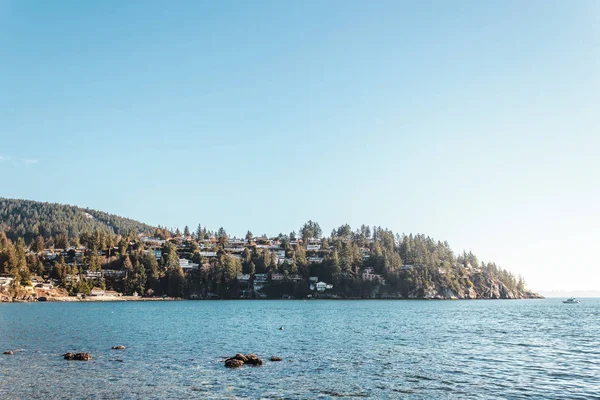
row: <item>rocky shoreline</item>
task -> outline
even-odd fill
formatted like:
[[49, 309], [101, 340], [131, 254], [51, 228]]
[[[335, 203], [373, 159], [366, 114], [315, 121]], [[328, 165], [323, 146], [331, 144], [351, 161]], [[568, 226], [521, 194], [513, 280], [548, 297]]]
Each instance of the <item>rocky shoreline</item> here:
[[[530, 299], [544, 299], [544, 297], [536, 293], [532, 292], [519, 297], [508, 297], [504, 298], [490, 297], [457, 297], [453, 295], [432, 294], [427, 296], [418, 297], [414, 296], [407, 297], [397, 296], [363, 297], [341, 298], [343, 297], [316, 297], [308, 299], [291, 299], [294, 300], [507, 300]], [[49, 297], [44, 300], [33, 298], [11, 298], [0, 296], [0, 303], [22, 303], [45, 302], [122, 302], [167, 301], [199, 301], [196, 299], [192, 300], [179, 298], [148, 298], [129, 296], [124, 296], [112, 298], [86, 298], [84, 299], [72, 296], [60, 297]], [[281, 299], [227, 299], [230, 300], [263, 300], [268, 301]]]

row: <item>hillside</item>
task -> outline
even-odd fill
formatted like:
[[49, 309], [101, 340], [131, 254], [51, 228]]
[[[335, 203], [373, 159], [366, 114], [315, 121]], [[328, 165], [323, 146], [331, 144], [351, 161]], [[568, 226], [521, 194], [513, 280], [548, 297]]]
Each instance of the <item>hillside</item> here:
[[[26, 286], [38, 275], [52, 280], [52, 284], [71, 292], [89, 294], [92, 287], [108, 288], [124, 294], [167, 295], [171, 297], [212, 298], [405, 298], [417, 299], [535, 298], [540, 296], [527, 290], [524, 278], [516, 276], [492, 262], [483, 262], [470, 252], [455, 253], [447, 243], [419, 234], [402, 235], [381, 227], [362, 225], [354, 231], [345, 223], [325, 237], [318, 223], [309, 220], [296, 232], [270, 237], [255, 237], [249, 230], [245, 238], [231, 238], [222, 226], [216, 233], [200, 226], [192, 234], [187, 226], [182, 233], [149, 226], [133, 220], [97, 211], [73, 206], [22, 200], [0, 199], [0, 270], [6, 291], [10, 286], [18, 300], [18, 284]], [[70, 243], [76, 243], [77, 248], [68, 249]], [[140, 237], [139, 233], [144, 233], [155, 237]], [[38, 236], [54, 239], [45, 241]]]
[[0, 198], [0, 231], [4, 231], [9, 238], [15, 240], [19, 237], [24, 238], [26, 242], [30, 242], [36, 237], [40, 235], [47, 238], [61, 234], [66, 234], [70, 238], [78, 237], [85, 232], [90, 232], [96, 229], [114, 234], [132, 232], [151, 232], [155, 228], [134, 220], [95, 210], [68, 205], [27, 200]]

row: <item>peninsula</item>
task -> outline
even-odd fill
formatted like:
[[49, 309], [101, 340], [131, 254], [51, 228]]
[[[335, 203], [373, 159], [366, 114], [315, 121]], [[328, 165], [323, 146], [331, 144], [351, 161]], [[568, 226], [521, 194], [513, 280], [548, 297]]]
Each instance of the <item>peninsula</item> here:
[[183, 231], [151, 226], [117, 216], [79, 207], [22, 200], [0, 199], [0, 301], [71, 300], [103, 300], [200, 299], [385, 298], [410, 299], [497, 299], [542, 298], [527, 289], [523, 278], [515, 276], [492, 262], [483, 262], [470, 252], [454, 253], [448, 244], [420, 234], [401, 235], [381, 227], [363, 225], [354, 230], [344, 224], [325, 237], [318, 223], [308, 220], [296, 233], [254, 236], [249, 230], [243, 238], [230, 237], [224, 228], [212, 231], [200, 225], [193, 232], [186, 226]]

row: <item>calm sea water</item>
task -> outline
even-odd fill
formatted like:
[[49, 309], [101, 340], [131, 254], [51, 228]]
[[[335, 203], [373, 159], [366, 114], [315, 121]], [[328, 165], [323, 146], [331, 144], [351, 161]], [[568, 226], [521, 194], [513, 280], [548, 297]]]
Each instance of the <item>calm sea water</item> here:
[[[264, 398], [268, 399], [355, 398], [412, 398], [416, 399], [461, 398], [532, 398], [581, 399], [600, 398], [600, 299], [584, 299], [580, 305], [563, 305], [560, 300], [462, 301], [195, 301], [169, 302], [0, 304], [0, 350], [19, 349], [13, 356], [0, 355], [0, 399], [113, 399]], [[285, 360], [278, 363], [266, 361], [262, 367], [244, 367], [238, 370], [225, 369], [220, 359], [238, 352], [254, 352], [265, 359], [274, 354]], [[68, 351], [88, 351], [95, 357], [89, 362], [65, 361], [60, 355]], [[115, 344], [128, 346], [124, 351], [110, 350]]]

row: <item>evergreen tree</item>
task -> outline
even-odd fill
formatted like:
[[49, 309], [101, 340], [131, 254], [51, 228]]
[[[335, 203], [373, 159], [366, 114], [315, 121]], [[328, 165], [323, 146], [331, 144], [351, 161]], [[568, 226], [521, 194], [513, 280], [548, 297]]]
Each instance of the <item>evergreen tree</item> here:
[[31, 251], [38, 254], [44, 251], [45, 244], [44, 241], [43, 237], [40, 235], [38, 235], [35, 240], [31, 245]]

